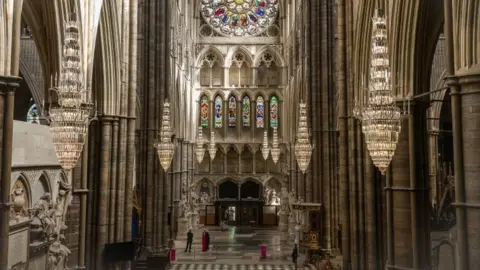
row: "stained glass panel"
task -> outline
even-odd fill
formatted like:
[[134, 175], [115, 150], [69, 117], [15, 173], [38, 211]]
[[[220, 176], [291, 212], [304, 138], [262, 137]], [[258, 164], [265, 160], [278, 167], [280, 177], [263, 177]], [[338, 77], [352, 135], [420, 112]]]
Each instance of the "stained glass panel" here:
[[264, 100], [262, 96], [260, 96], [257, 98], [256, 105], [256, 127], [259, 128], [264, 128]]
[[27, 116], [27, 122], [32, 123], [39, 124], [40, 122], [40, 120], [38, 108], [36, 104], [33, 104], [28, 111]]
[[202, 0], [201, 11], [204, 20], [218, 33], [225, 36], [254, 36], [262, 33], [275, 21], [278, 11], [278, 0]]
[[245, 127], [249, 127], [250, 125], [250, 110], [251, 112], [250, 104], [250, 100], [248, 96], [246, 96], [243, 98], [242, 105], [242, 110], [243, 126]]
[[209, 115], [208, 111], [209, 107], [209, 102], [207, 97], [206, 96], [202, 96], [200, 102], [200, 116], [201, 126], [204, 128], [208, 128], [209, 124], [209, 120], [208, 115]]
[[219, 96], [218, 95], [215, 99], [215, 128], [222, 128], [223, 126], [223, 101], [221, 97]]
[[270, 100], [270, 124], [272, 128], [277, 127], [278, 127], [279, 122], [278, 117], [279, 104], [278, 99], [276, 96], [272, 96]]
[[229, 127], [236, 127], [237, 121], [236, 119], [237, 115], [236, 98], [233, 96], [232, 95], [229, 99], [229, 103], [228, 124]]

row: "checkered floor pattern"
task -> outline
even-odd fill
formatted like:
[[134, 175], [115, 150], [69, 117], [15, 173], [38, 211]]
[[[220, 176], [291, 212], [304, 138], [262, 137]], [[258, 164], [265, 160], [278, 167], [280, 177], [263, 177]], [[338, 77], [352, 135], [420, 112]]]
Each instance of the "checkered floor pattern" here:
[[[172, 264], [170, 270], [294, 270], [295, 266], [292, 264]], [[300, 266], [298, 269], [302, 269]], [[312, 269], [314, 269], [312, 265]]]

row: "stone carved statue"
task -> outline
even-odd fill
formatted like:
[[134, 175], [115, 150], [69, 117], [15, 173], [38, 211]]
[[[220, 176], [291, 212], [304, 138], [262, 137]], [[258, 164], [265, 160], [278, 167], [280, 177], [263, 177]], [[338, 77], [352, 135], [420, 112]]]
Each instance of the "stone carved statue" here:
[[296, 216], [294, 214], [294, 210], [292, 204], [298, 202], [296, 198], [296, 195], [295, 190], [292, 189], [288, 194], [288, 209], [290, 210], [289, 214], [289, 220], [296, 219]]
[[271, 189], [267, 187], [266, 187], [263, 196], [264, 194], [264, 199], [265, 205], [270, 205], [271, 197]]
[[209, 195], [206, 193], [201, 193], [200, 198], [200, 204], [202, 205], [206, 205], [211, 203], [211, 199]]
[[72, 188], [70, 184], [63, 180], [59, 181], [59, 191], [55, 203], [52, 202], [50, 193], [45, 193], [35, 205], [31, 211], [32, 217], [32, 227], [40, 226], [43, 229], [44, 241], [51, 242], [48, 252], [48, 269], [57, 270], [61, 270], [68, 269], [67, 264], [67, 259], [71, 252], [64, 244], [65, 238], [63, 232], [67, 227], [65, 223], [67, 210], [72, 198], [71, 192]]
[[27, 217], [28, 215], [26, 208], [25, 210], [26, 201], [27, 201], [25, 197], [25, 191], [23, 187], [19, 185], [20, 186], [15, 186], [11, 195], [11, 199], [13, 202], [13, 206], [11, 209], [10, 214], [10, 218], [12, 219], [16, 218]]
[[53, 235], [55, 228], [55, 221], [53, 217], [54, 215], [55, 209], [53, 209], [53, 205], [51, 201], [51, 195], [47, 191], [35, 204], [32, 213], [33, 217], [32, 224], [40, 224], [43, 230], [45, 240], [50, 240], [49, 238]]
[[72, 198], [71, 189], [72, 191], [72, 186], [65, 181], [61, 180], [59, 183], [59, 190], [54, 208], [54, 212], [55, 230], [53, 237], [54, 241], [50, 246], [48, 254], [49, 258], [49, 263], [50, 269], [61, 270], [68, 269], [67, 264], [67, 259], [71, 252], [63, 243], [65, 239], [63, 232], [67, 227], [65, 223], [67, 210], [71, 202]]
[[196, 191], [196, 184], [188, 184], [187, 181], [182, 181], [182, 189], [183, 199], [179, 203], [180, 213], [179, 217], [187, 219], [187, 230], [195, 227], [198, 223], [199, 208], [199, 204], [202, 202]]
[[287, 214], [287, 215], [292, 211], [291, 206], [289, 201], [290, 199], [289, 194], [286, 187], [282, 187], [280, 195], [280, 209], [279, 214]]

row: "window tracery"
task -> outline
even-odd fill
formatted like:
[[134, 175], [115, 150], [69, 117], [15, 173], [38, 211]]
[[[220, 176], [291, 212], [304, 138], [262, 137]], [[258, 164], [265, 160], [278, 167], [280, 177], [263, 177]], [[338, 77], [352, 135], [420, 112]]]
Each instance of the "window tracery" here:
[[275, 22], [278, 11], [278, 0], [202, 0], [201, 9], [201, 13], [205, 21], [211, 26], [213, 30], [222, 35], [227, 36], [255, 36], [260, 34], [267, 30], [269, 26]]
[[264, 100], [262, 96], [258, 96], [256, 103], [256, 127], [259, 128], [264, 128], [264, 106]]
[[233, 57], [232, 59], [232, 63], [229, 70], [229, 80], [232, 87], [237, 87], [248, 86], [250, 85], [251, 77], [251, 70], [247, 63], [246, 58], [246, 57], [243, 53], [239, 52], [237, 52]]
[[39, 124], [40, 122], [40, 116], [38, 108], [39, 107], [35, 104], [33, 104], [29, 109], [27, 113], [27, 122], [30, 123]]
[[279, 102], [277, 97], [276, 96], [272, 96], [270, 100], [270, 125], [272, 128], [280, 126], [279, 125], [278, 113], [279, 109]]
[[200, 71], [200, 85], [209, 87], [216, 86], [222, 86], [223, 69], [221, 65], [220, 60], [216, 54], [212, 52], [207, 52], [204, 56], [202, 60], [202, 65]]
[[231, 127], [236, 127], [237, 123], [237, 109], [236, 104], [237, 102], [235, 96], [232, 95], [229, 99], [228, 108], [228, 126]]
[[207, 96], [203, 95], [200, 100], [200, 118], [201, 126], [204, 128], [208, 128], [209, 124], [209, 111], [208, 113], [209, 106], [209, 102]]
[[243, 100], [242, 101], [242, 112], [243, 126], [246, 127], [250, 127], [250, 109], [251, 111], [250, 103], [250, 99], [248, 96], [244, 96]]
[[266, 86], [266, 87], [279, 85], [278, 79], [280, 78], [278, 71], [277, 65], [276, 65], [274, 57], [270, 52], [266, 52], [261, 56], [260, 63], [257, 70], [257, 85], [260, 86]]
[[222, 128], [223, 126], [223, 101], [221, 97], [219, 96], [218, 95], [215, 99], [215, 123], [214, 121], [215, 128]]

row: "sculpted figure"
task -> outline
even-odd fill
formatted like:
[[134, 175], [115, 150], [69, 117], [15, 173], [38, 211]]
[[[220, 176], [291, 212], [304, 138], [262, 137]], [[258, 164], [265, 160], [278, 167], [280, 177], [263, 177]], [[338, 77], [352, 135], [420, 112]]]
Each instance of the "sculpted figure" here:
[[280, 199], [277, 195], [275, 189], [272, 190], [271, 200], [271, 204], [276, 205], [280, 205]]
[[265, 190], [264, 195], [264, 200], [266, 205], [270, 205], [271, 203], [271, 189], [267, 187]]
[[58, 240], [56, 240], [50, 245], [48, 255], [49, 255], [48, 260], [50, 268], [48, 269], [60, 270], [69, 269], [67, 266], [67, 258], [71, 253], [71, 251], [64, 245], [59, 240], [64, 238], [63, 237]]
[[286, 187], [282, 187], [280, 195], [280, 198], [281, 212], [287, 214], [291, 212], [290, 206], [289, 203], [289, 194]]
[[14, 210], [10, 212], [12, 218], [19, 217], [23, 217], [27, 216], [27, 212], [25, 209], [25, 201], [26, 203], [25, 196], [25, 192], [23, 188], [21, 187], [17, 187], [19, 188], [14, 189], [11, 195], [13, 203], [13, 207], [9, 210]]
[[42, 225], [44, 234], [47, 239], [54, 233], [55, 222], [53, 218], [55, 211], [51, 202], [51, 197], [50, 193], [45, 193], [37, 202], [34, 206], [33, 214], [35, 218], [39, 220]]

